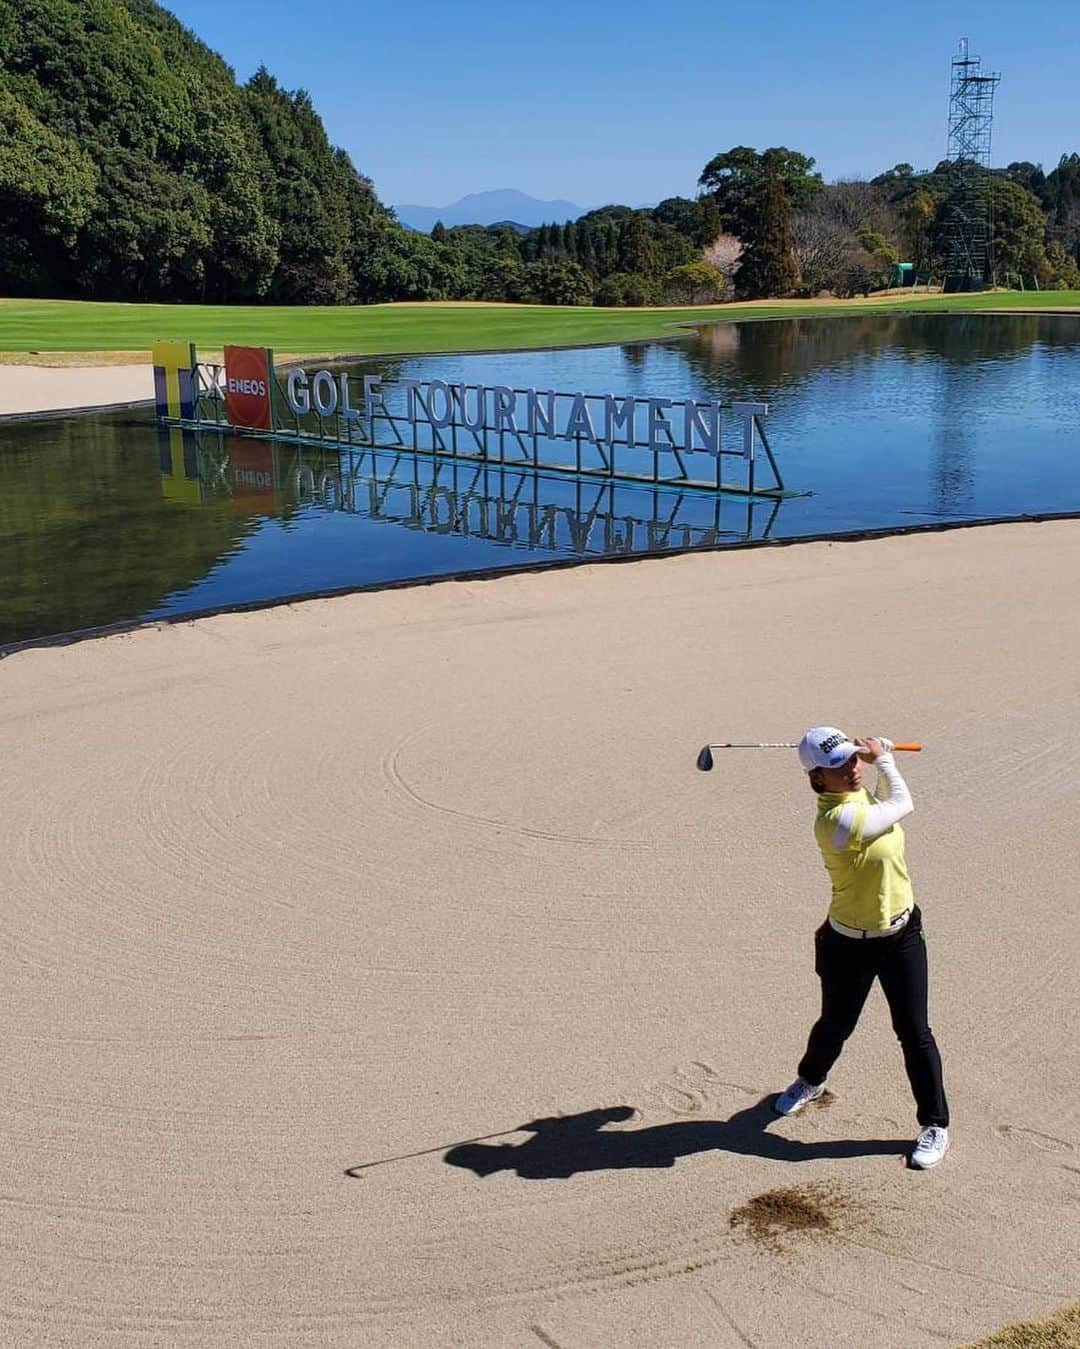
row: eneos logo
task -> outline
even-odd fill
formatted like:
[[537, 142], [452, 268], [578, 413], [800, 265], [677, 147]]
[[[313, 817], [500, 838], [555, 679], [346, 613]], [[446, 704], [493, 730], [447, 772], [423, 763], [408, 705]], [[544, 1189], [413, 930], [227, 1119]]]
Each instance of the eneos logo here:
[[273, 423], [271, 399], [272, 353], [267, 348], [225, 346], [225, 394], [226, 414], [230, 425], [252, 429], [273, 430]]

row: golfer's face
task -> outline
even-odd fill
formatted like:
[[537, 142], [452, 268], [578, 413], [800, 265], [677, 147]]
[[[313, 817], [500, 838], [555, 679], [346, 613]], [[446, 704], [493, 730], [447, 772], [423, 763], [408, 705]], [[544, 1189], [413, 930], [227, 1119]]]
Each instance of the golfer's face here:
[[833, 792], [844, 792], [857, 791], [862, 786], [863, 774], [863, 766], [857, 754], [853, 754], [845, 763], [837, 768], [822, 770], [826, 791]]

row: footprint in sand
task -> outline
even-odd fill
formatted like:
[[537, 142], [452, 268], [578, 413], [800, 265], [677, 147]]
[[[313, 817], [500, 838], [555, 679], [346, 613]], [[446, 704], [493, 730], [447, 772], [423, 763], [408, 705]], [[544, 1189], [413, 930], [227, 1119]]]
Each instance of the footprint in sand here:
[[735, 1091], [756, 1097], [760, 1094], [756, 1089], [724, 1080], [707, 1062], [693, 1060], [688, 1063], [676, 1066], [672, 1072], [671, 1080], [652, 1084], [648, 1089], [649, 1095], [660, 1101], [667, 1110], [677, 1115], [692, 1115], [700, 1113], [714, 1097], [727, 1091]]
[[1023, 1147], [1030, 1147], [1043, 1152], [1053, 1154], [1068, 1154], [1076, 1152], [1076, 1146], [1069, 1141], [1022, 1126], [1007, 1124], [995, 1125], [995, 1132], [1007, 1142], [1018, 1144]]

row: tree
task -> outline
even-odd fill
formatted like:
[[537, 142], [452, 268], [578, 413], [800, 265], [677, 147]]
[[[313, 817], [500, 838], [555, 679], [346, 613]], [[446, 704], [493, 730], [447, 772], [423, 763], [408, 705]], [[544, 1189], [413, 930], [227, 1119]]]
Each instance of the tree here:
[[653, 269], [653, 249], [647, 217], [641, 212], [635, 212], [626, 219], [620, 232], [618, 248], [618, 259], [620, 270], [649, 276]]
[[683, 197], [673, 197], [661, 201], [652, 211], [653, 221], [670, 226], [689, 236], [694, 235], [699, 225], [700, 207], [696, 200]]
[[918, 269], [928, 268], [931, 260], [932, 233], [936, 215], [936, 207], [933, 195], [926, 188], [919, 188], [908, 196], [901, 209], [901, 230], [908, 257]]
[[707, 248], [715, 242], [724, 232], [723, 220], [715, 199], [710, 195], [704, 194], [697, 199], [698, 211], [698, 222], [696, 231], [691, 237], [698, 247]]
[[1059, 290], [1080, 290], [1080, 267], [1074, 257], [1067, 253], [1062, 243], [1056, 239], [1047, 245], [1047, 256], [1050, 269], [1050, 273], [1047, 283], [1049, 288]]
[[890, 187], [900, 186], [901, 188], [910, 182], [916, 172], [910, 163], [902, 162], [873, 179], [872, 184]]
[[992, 189], [992, 256], [995, 275], [1003, 279], [1015, 276], [1023, 278], [1025, 284], [1029, 286], [1035, 277], [1040, 285], [1046, 284], [1051, 274], [1051, 265], [1048, 259], [1045, 246], [1046, 218], [1038, 199], [1030, 190], [1009, 179], [996, 179]]
[[1047, 180], [1041, 166], [1028, 161], [1018, 161], [1009, 164], [1001, 173], [1005, 177], [1034, 193], [1044, 207], [1048, 204], [1045, 198]]
[[99, 207], [81, 233], [73, 253], [82, 285], [94, 295], [105, 294], [124, 299], [198, 299], [202, 294], [207, 259], [212, 243], [210, 200], [205, 188], [186, 176], [170, 174], [162, 165], [138, 151], [115, 147], [100, 159]]
[[610, 274], [601, 281], [596, 291], [594, 303], [605, 307], [628, 306], [641, 306], [653, 303], [655, 298], [653, 282], [648, 278], [637, 274], [616, 272]]
[[1080, 155], [1072, 153], [1062, 155], [1057, 166], [1047, 175], [1044, 200], [1049, 217], [1048, 225], [1053, 237], [1061, 243], [1067, 252], [1080, 260]]
[[[263, 70], [243, 89], [227, 65], [154, 0], [0, 0], [0, 291], [134, 298], [248, 300], [267, 296], [300, 302], [370, 297], [375, 276], [399, 276], [404, 249], [392, 243], [397, 226], [345, 153], [332, 147], [308, 95], [287, 93]], [[387, 250], [382, 260], [370, 256], [372, 246]]]
[[746, 246], [736, 279], [740, 292], [749, 298], [763, 298], [789, 295], [794, 288], [799, 278], [790, 225], [789, 204], [783, 176], [784, 159], [769, 159], [770, 152], [766, 152], [764, 175], [747, 207], [746, 216]]
[[702, 260], [684, 264], [673, 269], [665, 276], [663, 284], [664, 298], [676, 303], [697, 304], [717, 303], [723, 299], [727, 286], [727, 278], [719, 269]]
[[14, 95], [0, 87], [0, 287], [13, 294], [48, 294], [54, 283], [47, 260], [61, 265], [79, 230], [89, 218], [96, 202], [98, 174], [92, 160], [72, 138], [61, 136], [44, 125]]
[[733, 235], [722, 233], [701, 250], [703, 259], [719, 270], [729, 279], [728, 290], [731, 290], [730, 279], [737, 270], [743, 251], [743, 243]]
[[585, 270], [594, 274], [598, 272], [595, 244], [595, 237], [594, 228], [590, 225], [585, 225], [578, 221], [576, 228], [577, 250], [577, 261]]
[[592, 303], [593, 279], [577, 264], [570, 262], [550, 262], [538, 261], [525, 264], [509, 298], [522, 302], [563, 305], [587, 305]]
[[711, 243], [723, 230], [719, 211], [712, 196], [705, 193], [695, 199], [679, 197], [664, 199], [651, 212], [653, 224], [668, 226], [684, 236], [699, 248]]
[[825, 210], [813, 209], [793, 217], [791, 224], [794, 256], [799, 270], [802, 292], [813, 296], [823, 290], [838, 291], [838, 279], [852, 245], [853, 234], [836, 215]]
[[308, 304], [338, 303], [352, 299], [353, 284], [349, 266], [349, 219], [346, 184], [351, 165], [334, 156], [323, 126], [306, 91], [287, 92], [263, 67], [258, 70], [244, 90], [269, 166], [268, 195], [280, 224], [279, 261], [268, 293], [276, 302]]
[[812, 171], [815, 160], [785, 147], [775, 147], [760, 153], [750, 147], [738, 146], [711, 158], [702, 171], [698, 182], [712, 197], [722, 228], [744, 239], [756, 222], [756, 216], [766, 177], [771, 174], [778, 177], [790, 209], [798, 212], [808, 207], [822, 187], [821, 175]]

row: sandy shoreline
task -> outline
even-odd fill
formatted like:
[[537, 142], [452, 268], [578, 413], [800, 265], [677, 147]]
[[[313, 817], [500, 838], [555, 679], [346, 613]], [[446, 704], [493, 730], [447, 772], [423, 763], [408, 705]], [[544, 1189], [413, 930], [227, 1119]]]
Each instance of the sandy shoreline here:
[[[664, 560], [323, 600], [13, 655], [1, 663], [4, 783], [0, 1143], [8, 1337], [19, 1344], [365, 1345], [822, 1344], [857, 1347], [957, 1343], [1075, 1298], [1080, 1171], [1075, 888], [1063, 881], [1080, 861], [1075, 774], [1080, 524], [1067, 522]], [[783, 1122], [758, 1103], [789, 1081], [817, 1002], [810, 943], [826, 894], [809, 827], [811, 802], [788, 752], [743, 754], [698, 775], [693, 758], [704, 739], [790, 739], [812, 721], [835, 719], [852, 730], [922, 738], [928, 750], [905, 763], [916, 802], [908, 853], [931, 947], [932, 1011], [955, 1117], [954, 1148], [936, 1173], [907, 1172], [900, 1150], [915, 1128], [899, 1054], [878, 992], [832, 1079], [835, 1103]], [[484, 1178], [442, 1159], [447, 1145], [550, 1117], [621, 1106], [639, 1113], [573, 1149], [486, 1154], [499, 1169]], [[732, 1212], [766, 1190], [831, 1185], [848, 1203], [833, 1236], [793, 1236], [778, 1255], [729, 1225]], [[665, 1143], [667, 1165], [643, 1165], [609, 1133], [622, 1128]], [[346, 1168], [434, 1148], [348, 1178]], [[491, 1144], [527, 1145], [535, 1133], [512, 1132]]]

